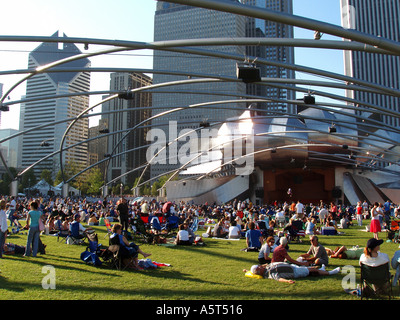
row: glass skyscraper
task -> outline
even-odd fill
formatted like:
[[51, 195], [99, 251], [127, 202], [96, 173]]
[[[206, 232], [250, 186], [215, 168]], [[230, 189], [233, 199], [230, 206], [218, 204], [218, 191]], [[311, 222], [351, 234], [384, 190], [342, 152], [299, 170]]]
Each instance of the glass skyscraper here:
[[[158, 1], [154, 23], [154, 41], [186, 39], [225, 38], [232, 39], [244, 37], [271, 37], [292, 36], [292, 29], [256, 19], [250, 19], [243, 16], [224, 12]], [[153, 114], [173, 108], [182, 107], [204, 102], [237, 99], [246, 94], [258, 95], [275, 98], [288, 98], [287, 93], [273, 88], [266, 89], [261, 86], [247, 85], [242, 82], [212, 82], [210, 83], [186, 84], [162, 89], [162, 94], [153, 93], [153, 107], [162, 108], [154, 110]], [[236, 61], [226, 59], [181, 53], [162, 51], [155, 51], [153, 67], [156, 70], [180, 71], [197, 74], [209, 74], [236, 77]], [[176, 121], [178, 134], [183, 128], [198, 128], [201, 122], [211, 122], [224, 121], [228, 118], [240, 115], [243, 110], [234, 110], [235, 107], [246, 108], [246, 103], [216, 104], [208, 107], [198, 108], [177, 112], [153, 121], [156, 126], [168, 133], [168, 121]], [[259, 47], [254, 51], [241, 45], [233, 46], [221, 46], [206, 47], [205, 49], [243, 56], [243, 62], [247, 56], [256, 56], [282, 62], [287, 61], [293, 62], [293, 56], [292, 51], [279, 48], [267, 48]], [[291, 0], [265, 1], [246, 1], [241, 1], [246, 4], [291, 12]], [[261, 76], [280, 77], [288, 77], [287, 71], [273, 67], [263, 66]], [[155, 73], [153, 80], [154, 84], [187, 79], [187, 76], [166, 75]], [[154, 177], [179, 166], [168, 164], [152, 165], [150, 174]], [[234, 2], [241, 2], [236, 0], [230, 0]]]
[[[43, 124], [74, 117], [78, 115], [90, 105], [88, 96], [81, 95], [46, 99], [42, 100], [38, 99], [42, 97], [90, 91], [90, 72], [61, 72], [38, 74], [27, 80], [26, 96], [27, 102], [21, 105], [20, 130], [27, 130]], [[65, 122], [32, 131], [22, 136], [22, 146], [21, 165], [23, 169], [60, 148], [60, 142], [69, 123]], [[56, 43], [43, 43], [29, 54], [28, 69], [34, 69], [62, 59], [80, 54], [81, 52], [73, 43], [60, 44]], [[70, 165], [82, 169], [87, 166], [87, 144], [81, 144], [63, 152], [63, 165]], [[85, 118], [78, 121], [71, 129], [65, 140], [64, 148], [88, 138], [89, 119]], [[39, 177], [43, 169], [49, 169], [55, 176], [60, 168], [59, 155], [46, 160], [34, 167], [35, 176]], [[90, 67], [90, 61], [86, 58], [69, 62], [59, 67], [77, 68]], [[58, 32], [52, 35], [57, 36]]]
[[[342, 23], [343, 27], [357, 30], [369, 34], [389, 39], [396, 41], [400, 41], [400, 4], [398, 0], [341, 0], [342, 16]], [[399, 75], [400, 65], [400, 57], [395, 55], [386, 55], [370, 53], [359, 51], [345, 52], [344, 56], [345, 74], [349, 76], [396, 89], [400, 89], [400, 79]], [[398, 112], [400, 111], [400, 101], [398, 97], [388, 96], [370, 92], [358, 91], [348, 91], [347, 95], [352, 98], [392, 110]], [[376, 120], [380, 120], [385, 124], [396, 127], [399, 127], [399, 118], [388, 115], [379, 115], [378, 113], [366, 114], [364, 112], [364, 116], [369, 116]]]

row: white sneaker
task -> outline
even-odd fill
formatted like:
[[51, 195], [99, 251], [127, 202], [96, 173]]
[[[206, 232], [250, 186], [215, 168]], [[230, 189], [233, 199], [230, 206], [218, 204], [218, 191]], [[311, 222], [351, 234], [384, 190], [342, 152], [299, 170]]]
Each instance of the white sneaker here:
[[323, 263], [321, 267], [319, 270], [326, 271], [325, 266]]
[[330, 271], [329, 270], [329, 275], [333, 275], [339, 273], [340, 271], [340, 267], [338, 267], [334, 269]]

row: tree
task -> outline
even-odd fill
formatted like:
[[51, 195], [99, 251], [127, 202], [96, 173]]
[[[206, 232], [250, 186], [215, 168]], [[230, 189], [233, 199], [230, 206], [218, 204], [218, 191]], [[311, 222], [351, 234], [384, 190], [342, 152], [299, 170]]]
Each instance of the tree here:
[[50, 170], [46, 169], [44, 169], [41, 173], [40, 179], [44, 179], [49, 185], [53, 186], [54, 180], [53, 182], [52, 176], [52, 172]]
[[90, 194], [100, 194], [101, 192], [100, 188], [102, 187], [104, 183], [103, 179], [103, 175], [100, 169], [98, 168], [94, 168], [90, 169], [88, 174], [87, 177], [88, 188], [87, 192]]
[[35, 175], [33, 169], [31, 169], [24, 173], [23, 177], [22, 175], [22, 180], [21, 182], [22, 186], [22, 190], [27, 189], [25, 188], [30, 188], [36, 184], [37, 182], [36, 176]]
[[[10, 176], [6, 173], [4, 173], [3, 177], [4, 178], [0, 180], [0, 193], [4, 195], [9, 195], [10, 191], [10, 187], [12, 180]], [[17, 173], [17, 171], [15, 168], [11, 167], [9, 169], [12, 175], [15, 177]]]

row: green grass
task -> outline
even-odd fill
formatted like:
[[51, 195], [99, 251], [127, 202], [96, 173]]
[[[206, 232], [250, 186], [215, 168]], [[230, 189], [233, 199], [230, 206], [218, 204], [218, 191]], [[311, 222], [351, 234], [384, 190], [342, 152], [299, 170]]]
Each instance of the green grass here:
[[[261, 300], [268, 299], [279, 300], [283, 299], [298, 300], [358, 300], [358, 298], [345, 293], [341, 283], [345, 275], [341, 273], [327, 277], [310, 277], [297, 280], [295, 284], [287, 284], [268, 279], [259, 280], [245, 277], [242, 270], [256, 264], [258, 253], [241, 251], [245, 246], [245, 240], [236, 241], [209, 239], [204, 239], [206, 247], [186, 247], [155, 245], [140, 245], [144, 251], [152, 253], [151, 260], [173, 265], [152, 270], [136, 271], [129, 270], [121, 271], [111, 269], [105, 266], [95, 267], [86, 264], [80, 260], [80, 254], [85, 250], [85, 246], [68, 245], [63, 241], [57, 242], [57, 237], [44, 235], [40, 237], [47, 246], [46, 254], [35, 257], [24, 257], [16, 255], [4, 255], [0, 262], [0, 300], [38, 300], [190, 300]], [[334, 236], [320, 236], [320, 242], [325, 246], [333, 249], [338, 246], [345, 245], [350, 247], [354, 245], [363, 246], [373, 234], [361, 231], [359, 227], [353, 226], [342, 235]], [[42, 279], [47, 275], [42, 272], [42, 268], [47, 265], [54, 266], [56, 274], [56, 290], [42, 288]], [[290, 255], [295, 258], [309, 249], [308, 237], [301, 243], [290, 243]], [[358, 261], [331, 259], [328, 271], [338, 266], [343, 267], [347, 265], [354, 266], [357, 273], [356, 281], [359, 282], [359, 272]], [[398, 248], [398, 244], [384, 242], [380, 249], [391, 257]], [[7, 242], [25, 245], [27, 235], [16, 234], [9, 237]], [[98, 233], [100, 243], [107, 244], [108, 238], [104, 239], [106, 227], [94, 227]], [[386, 233], [381, 232], [380, 237], [386, 241]], [[397, 300], [399, 291], [395, 287], [394, 292]], [[363, 230], [369, 221], [364, 221]]]

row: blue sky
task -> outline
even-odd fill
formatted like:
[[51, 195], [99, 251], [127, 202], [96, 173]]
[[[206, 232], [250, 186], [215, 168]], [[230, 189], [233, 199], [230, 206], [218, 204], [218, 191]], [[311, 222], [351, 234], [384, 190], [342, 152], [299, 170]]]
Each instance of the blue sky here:
[[[16, 0], [8, 1], [2, 6], [3, 12], [0, 22], [1, 35], [51, 36], [58, 29], [70, 37], [114, 39], [149, 42], [153, 41], [153, 24], [156, 1], [152, 0], [79, 0], [60, 1], [48, 0]], [[294, 14], [335, 24], [340, 26], [340, 0], [294, 0]], [[343, 74], [342, 51], [307, 49], [295, 49], [295, 63]], [[0, 70], [14, 70], [27, 68], [29, 52], [38, 46], [38, 43], [20, 43], [0, 42]], [[152, 62], [151, 51], [138, 51], [125, 55], [114, 55], [103, 57], [91, 58], [93, 67], [113, 67], [152, 68]], [[18, 128], [19, 106], [10, 106], [10, 111], [1, 115], [1, 128]], [[107, 90], [109, 78], [107, 74], [92, 75], [92, 90]], [[0, 83], [4, 84], [3, 93], [23, 76], [16, 76], [0, 76]], [[313, 31], [295, 28], [295, 38], [313, 39]], [[25, 92], [25, 84], [21, 86], [10, 94], [11, 100], [18, 100]], [[313, 76], [297, 74], [298, 79], [309, 79]], [[100, 97], [92, 97], [90, 101], [91, 105], [99, 101]], [[334, 39], [328, 35], [323, 35], [323, 39]]]

